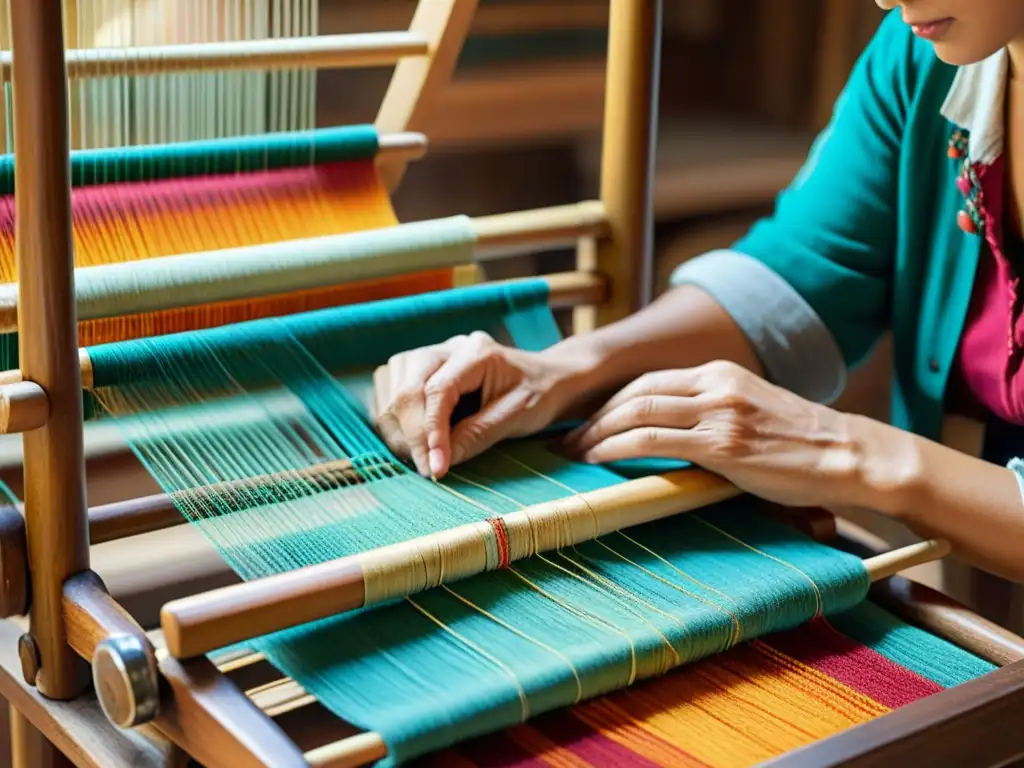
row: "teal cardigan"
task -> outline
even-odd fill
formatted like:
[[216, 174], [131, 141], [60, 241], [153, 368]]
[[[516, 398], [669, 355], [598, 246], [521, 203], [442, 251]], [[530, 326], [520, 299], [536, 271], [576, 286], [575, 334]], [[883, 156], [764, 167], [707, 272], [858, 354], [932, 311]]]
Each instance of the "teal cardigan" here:
[[956, 223], [965, 198], [957, 187], [958, 163], [946, 155], [951, 136], [957, 126], [941, 114], [958, 70], [938, 60], [930, 44], [917, 39], [895, 12], [889, 15], [860, 59], [837, 105], [830, 125], [817, 139], [804, 168], [779, 198], [773, 216], [758, 223], [729, 250], [701, 256], [677, 270], [672, 282], [699, 284], [718, 298], [752, 339], [770, 377], [810, 398], [827, 402], [842, 390], [846, 368], [864, 361], [887, 329], [893, 332], [894, 354], [893, 420], [897, 425], [936, 440], [940, 437], [945, 392], [969, 303], [983, 238], [963, 232]]

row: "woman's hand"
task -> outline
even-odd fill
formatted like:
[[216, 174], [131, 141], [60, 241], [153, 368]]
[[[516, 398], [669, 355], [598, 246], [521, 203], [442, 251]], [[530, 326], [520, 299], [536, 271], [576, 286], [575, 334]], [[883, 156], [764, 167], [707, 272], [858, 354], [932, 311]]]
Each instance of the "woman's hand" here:
[[[444, 343], [396, 355], [374, 373], [375, 417], [379, 430], [390, 448], [402, 458], [411, 458], [420, 474], [441, 478], [453, 465], [474, 457], [502, 439], [529, 435], [550, 425], [585, 388], [583, 383], [591, 366], [577, 356], [560, 354], [557, 347], [541, 353], [531, 353], [500, 345], [483, 332], [450, 339]], [[480, 390], [481, 409], [451, 428], [449, 422], [460, 398]]]
[[809, 401], [773, 385], [745, 369], [731, 363], [717, 362], [693, 368], [645, 374], [612, 397], [589, 421], [566, 438], [567, 451], [593, 464], [635, 458], [652, 457], [688, 460], [722, 476], [747, 492], [784, 505], [835, 507], [857, 504], [857, 489], [865, 451], [861, 433], [862, 421]]

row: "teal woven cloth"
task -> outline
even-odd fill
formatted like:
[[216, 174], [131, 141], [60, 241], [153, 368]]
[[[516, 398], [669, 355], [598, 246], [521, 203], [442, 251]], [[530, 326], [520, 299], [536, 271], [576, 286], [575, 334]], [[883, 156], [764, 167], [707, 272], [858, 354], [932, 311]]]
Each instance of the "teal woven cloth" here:
[[[623, 686], [722, 651], [733, 644], [847, 610], [864, 600], [870, 580], [860, 560], [823, 546], [759, 516], [742, 500], [621, 532], [400, 600], [254, 640], [251, 644], [337, 715], [362, 728], [380, 733], [389, 747], [388, 766]], [[625, 476], [608, 468], [571, 463], [549, 451], [546, 437], [505, 443], [457, 470], [438, 485], [400, 465], [373, 429], [354, 383], [393, 353], [481, 329], [526, 349], [542, 349], [559, 340], [543, 280], [468, 288], [90, 349], [101, 402], [125, 428], [134, 449], [166, 491], [346, 459], [359, 469], [359, 482], [345, 477], [314, 483], [295, 475], [273, 486], [257, 485], [200, 504], [182, 503], [181, 510], [244, 579], [252, 579], [355, 553], [625, 481]], [[245, 403], [257, 415], [219, 428], [204, 415], [216, 408], [216, 400]], [[632, 463], [627, 468], [634, 475], [662, 467]], [[172, 417], [192, 426], [169, 430]]]

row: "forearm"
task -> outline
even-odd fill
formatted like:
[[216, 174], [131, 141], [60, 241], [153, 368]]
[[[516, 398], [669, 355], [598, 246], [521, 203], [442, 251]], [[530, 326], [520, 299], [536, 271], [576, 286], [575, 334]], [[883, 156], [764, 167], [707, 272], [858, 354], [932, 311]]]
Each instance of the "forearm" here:
[[1016, 478], [1010, 469], [972, 457], [923, 438], [857, 416], [858, 430], [866, 459], [861, 477], [863, 504], [902, 521], [921, 536], [948, 539], [958, 556], [984, 569], [1015, 581], [1024, 582], [1024, 505]]
[[610, 391], [654, 370], [683, 369], [718, 359], [733, 362], [790, 391], [815, 402], [831, 402], [845, 386], [846, 362], [832, 335], [810, 304], [785, 280], [765, 264], [740, 252], [714, 251], [683, 263], [671, 277], [675, 288], [645, 310], [614, 325], [564, 341], [550, 352], [554, 361], [579, 358], [590, 372], [571, 388], [590, 393]]
[[570, 337], [547, 352], [555, 357], [577, 357], [588, 370], [583, 386], [591, 394], [614, 391], [648, 371], [687, 368], [714, 360], [730, 360], [761, 375], [761, 366], [753, 346], [729, 313], [706, 292], [695, 286], [685, 285], [670, 291], [649, 306], [623, 320], [588, 333]]

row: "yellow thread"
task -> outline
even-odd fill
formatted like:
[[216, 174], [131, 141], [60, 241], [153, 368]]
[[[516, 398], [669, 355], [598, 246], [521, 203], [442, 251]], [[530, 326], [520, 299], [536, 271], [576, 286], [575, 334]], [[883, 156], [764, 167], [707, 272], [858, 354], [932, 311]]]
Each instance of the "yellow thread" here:
[[823, 609], [823, 600], [816, 582], [806, 573], [802, 569], [775, 556], [761, 550], [734, 536], [703, 519], [697, 515], [692, 515], [694, 519], [724, 536], [754, 552], [793, 570], [805, 578], [811, 585], [816, 598], [816, 608], [815, 617], [821, 616]]
[[521, 705], [522, 722], [525, 722], [529, 717], [529, 703], [525, 692], [512, 670], [500, 660], [454, 630], [407, 596], [405, 600], [415, 609], [443, 630], [503, 670], [511, 679], [517, 691]]
[[[733, 622], [733, 636], [730, 642], [733, 646], [739, 642], [742, 632], [739, 617], [733, 612], [703, 597], [669, 581], [633, 561], [599, 539], [595, 539], [594, 543], [599, 544], [626, 562], [665, 584], [699, 601], [728, 614]], [[728, 600], [738, 609], [738, 605], [734, 599], [714, 588], [689, 575], [679, 568], [634, 540], [621, 531], [615, 532], [654, 556], [688, 580]], [[585, 497], [578, 491], [557, 479], [542, 472], [499, 450], [495, 449], [501, 455], [524, 469], [580, 497], [586, 503]], [[577, 548], [572, 548], [578, 552]]]
[[[596, 627], [609, 630], [623, 638], [630, 648], [630, 683], [634, 682], [637, 669], [635, 644], [627, 632], [607, 619], [576, 607], [553, 595], [528, 578], [517, 568], [510, 566], [507, 570], [532, 589], [579, 619]], [[487, 486], [455, 473], [449, 473], [454, 478], [504, 499], [521, 508], [526, 507], [516, 500]], [[498, 513], [445, 485], [441, 485], [459, 498], [464, 498], [479, 507], [487, 510], [494, 515]], [[536, 554], [536, 547], [534, 547], [535, 557], [554, 568], [562, 570], [572, 577], [581, 580], [579, 576], [567, 571], [540, 554]], [[675, 649], [665, 640], [671, 651], [675, 654]], [[659, 632], [655, 626], [654, 631]]]
[[441, 585], [442, 589], [472, 609], [477, 611], [514, 634], [552, 653], [562, 659], [569, 668], [576, 683], [577, 691], [576, 697], [573, 703], [578, 703], [582, 697], [582, 684], [577, 671], [571, 660], [565, 654], [513, 627], [503, 620], [494, 615], [445, 585]]

